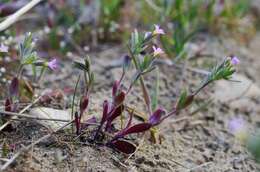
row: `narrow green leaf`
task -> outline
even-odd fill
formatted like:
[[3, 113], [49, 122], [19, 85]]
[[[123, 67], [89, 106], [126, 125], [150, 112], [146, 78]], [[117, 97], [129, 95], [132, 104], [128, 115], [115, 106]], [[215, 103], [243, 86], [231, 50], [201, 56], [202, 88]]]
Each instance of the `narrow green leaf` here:
[[151, 94], [152, 102], [152, 111], [155, 111], [157, 109], [158, 101], [158, 96], [160, 81], [159, 83], [160, 79], [160, 75], [159, 70], [160, 69], [156, 68], [156, 79], [153, 89], [152, 96]]

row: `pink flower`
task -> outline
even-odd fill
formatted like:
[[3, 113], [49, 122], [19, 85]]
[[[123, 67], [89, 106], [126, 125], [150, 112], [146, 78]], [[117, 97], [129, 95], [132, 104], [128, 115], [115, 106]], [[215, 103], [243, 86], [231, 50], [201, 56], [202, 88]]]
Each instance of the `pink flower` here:
[[0, 48], [0, 52], [5, 53], [7, 53], [9, 48], [3, 44], [1, 44]]
[[153, 25], [155, 26], [155, 30], [153, 31], [153, 35], [160, 35], [161, 33], [161, 35], [165, 34], [164, 30], [159, 27], [161, 26], [157, 25]]
[[165, 52], [160, 48], [159, 47], [157, 48], [154, 46], [152, 47], [154, 52], [153, 51], [153, 56], [157, 56], [162, 54]]
[[55, 71], [56, 70], [59, 68], [58, 61], [57, 59], [54, 59], [48, 62], [48, 66], [50, 69]]
[[234, 55], [231, 59], [231, 63], [232, 65], [236, 65], [240, 63], [240, 60], [235, 56]]

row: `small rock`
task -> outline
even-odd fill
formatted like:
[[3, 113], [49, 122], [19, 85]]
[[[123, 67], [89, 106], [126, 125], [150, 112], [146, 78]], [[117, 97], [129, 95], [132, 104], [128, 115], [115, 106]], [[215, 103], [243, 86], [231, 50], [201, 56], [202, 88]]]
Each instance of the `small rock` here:
[[[41, 118], [58, 119], [68, 121], [72, 120], [71, 119], [71, 114], [70, 110], [59, 110], [51, 108], [41, 107], [37, 107], [30, 110], [29, 114], [35, 117]], [[55, 130], [59, 128], [65, 124], [67, 122], [59, 121], [54, 121], [48, 120], [50, 121], [42, 120], [37, 120], [37, 122], [53, 130]]]

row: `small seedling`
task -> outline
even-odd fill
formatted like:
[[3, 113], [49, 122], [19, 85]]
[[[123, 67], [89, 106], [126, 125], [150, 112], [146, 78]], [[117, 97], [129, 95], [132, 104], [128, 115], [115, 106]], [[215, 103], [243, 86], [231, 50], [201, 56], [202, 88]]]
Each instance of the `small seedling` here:
[[[74, 66], [82, 71], [84, 75], [84, 82], [85, 80], [84, 88], [85, 88], [82, 95], [80, 99], [79, 107], [74, 113], [74, 106], [75, 96], [78, 85], [80, 79], [80, 75], [76, 85], [74, 95], [72, 107], [72, 117], [74, 114], [75, 119], [76, 133], [78, 135], [80, 134], [81, 130], [83, 130], [86, 126], [85, 127], [81, 125], [82, 118], [84, 114], [87, 109], [89, 104], [89, 100], [90, 92], [94, 82], [94, 76], [93, 72], [91, 72], [90, 60], [88, 56], [84, 61], [84, 63], [78, 62], [74, 62]], [[89, 122], [91, 121], [95, 122], [95, 118], [91, 118]]]
[[[5, 101], [5, 111], [12, 112], [14, 112], [18, 110], [18, 106], [20, 97], [22, 93], [26, 90], [23, 83], [27, 83], [27, 82], [23, 77], [23, 73], [25, 66], [31, 66], [32, 68], [34, 80], [41, 80], [37, 78], [42, 78], [44, 70], [47, 68], [54, 70], [58, 69], [58, 64], [56, 59], [53, 60], [49, 62], [45, 60], [43, 60], [38, 57], [37, 53], [34, 49], [34, 47], [33, 38], [31, 33], [28, 33], [19, 47], [19, 65], [17, 73], [17, 75], [13, 77], [9, 86], [8, 91], [8, 95]], [[42, 69], [40, 75], [37, 75], [36, 68], [37, 67], [41, 67]], [[8, 117], [3, 116], [5, 117], [1, 120], [4, 121], [4, 122], [8, 120]], [[4, 48], [7, 52], [8, 48], [7, 48], [2, 46], [2, 52]]]

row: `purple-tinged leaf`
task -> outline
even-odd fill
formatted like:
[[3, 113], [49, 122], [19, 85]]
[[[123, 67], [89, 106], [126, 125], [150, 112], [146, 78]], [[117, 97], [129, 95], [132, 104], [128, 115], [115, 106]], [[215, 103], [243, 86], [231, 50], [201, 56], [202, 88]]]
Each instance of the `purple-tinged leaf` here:
[[123, 137], [130, 134], [144, 132], [150, 129], [153, 126], [149, 123], [139, 123], [141, 124], [137, 124], [131, 127], [124, 129], [117, 134], [115, 135], [114, 139], [122, 138]]
[[96, 117], [93, 117], [85, 121], [85, 123], [97, 123], [97, 121]]
[[83, 96], [80, 102], [80, 114], [82, 115], [87, 108], [88, 106], [89, 101], [89, 97], [86, 95], [84, 96]]
[[116, 118], [121, 115], [124, 109], [124, 105], [122, 105], [118, 106], [114, 111], [113, 109], [111, 113], [107, 119], [108, 121], [112, 121]]
[[107, 120], [109, 111], [109, 104], [107, 100], [105, 100], [103, 104], [103, 113], [101, 121], [101, 125]]
[[111, 143], [111, 145], [112, 147], [119, 151], [127, 154], [131, 154], [135, 152], [136, 150], [136, 146], [131, 143], [127, 141], [121, 140], [117, 140]]
[[[101, 129], [102, 129], [103, 125], [107, 120], [109, 115], [110, 109], [110, 105], [108, 101], [106, 99], [103, 104], [103, 113], [101, 121], [99, 126], [94, 137], [94, 140], [96, 140]], [[107, 122], [106, 131], [107, 129], [111, 130], [111, 123], [108, 124]]]
[[119, 81], [115, 81], [112, 88], [112, 96], [115, 97], [117, 93], [119, 85]]
[[117, 106], [122, 104], [125, 99], [125, 94], [126, 96], [125, 92], [121, 91], [118, 95], [115, 96], [114, 101], [114, 105]]
[[9, 92], [10, 96], [18, 96], [19, 92], [19, 81], [17, 77], [14, 77], [11, 82], [9, 89]]
[[131, 126], [133, 115], [133, 110], [131, 114], [130, 112], [130, 117], [127, 124], [125, 128], [129, 128]]
[[81, 126], [82, 130], [86, 129], [87, 127], [93, 124], [97, 123], [97, 121], [96, 117], [91, 117], [93, 118], [87, 119], [87, 120], [83, 122]]
[[166, 111], [163, 109], [160, 108], [158, 109], [151, 115], [149, 119], [149, 123], [154, 126], [155, 125], [159, 124], [162, 116], [166, 114]]
[[24, 1], [20, 1], [22, 2], [13, 2], [0, 4], [0, 17], [4, 17], [12, 14], [25, 5], [27, 3]]
[[11, 98], [10, 100], [9, 98], [5, 100], [5, 111], [10, 112], [12, 111], [12, 103]]
[[107, 131], [111, 129], [112, 124], [113, 120], [114, 120], [119, 116], [121, 115], [124, 110], [124, 105], [121, 105], [119, 106], [115, 109], [111, 110], [111, 112], [108, 117], [107, 119], [106, 130]]
[[80, 119], [78, 113], [79, 112], [75, 112], [75, 120], [74, 118], [76, 129], [76, 134], [79, 135], [80, 133]]
[[[5, 111], [10, 112], [14, 112], [16, 107], [15, 108], [15, 104], [13, 104], [12, 100], [8, 98], [8, 99], [5, 100]], [[13, 126], [10, 124], [6, 126], [3, 128], [3, 132], [4, 131], [10, 132], [14, 130]], [[9, 118], [4, 115], [3, 122], [6, 122], [6, 119], [11, 119]]]

